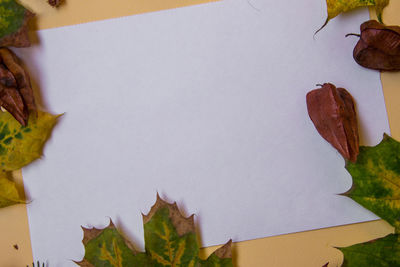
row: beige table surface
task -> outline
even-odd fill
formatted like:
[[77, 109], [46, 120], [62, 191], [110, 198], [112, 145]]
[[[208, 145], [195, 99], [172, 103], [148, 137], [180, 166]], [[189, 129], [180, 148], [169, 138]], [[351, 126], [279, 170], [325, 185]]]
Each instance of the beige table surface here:
[[[233, 248], [235, 266], [246, 267], [293, 267], [297, 266], [304, 267], [320, 267], [329, 261], [331, 266], [340, 266], [343, 257], [341, 253], [332, 247], [346, 246], [380, 237], [392, 231], [391, 227], [383, 221], [374, 221], [365, 223], [329, 228], [254, 240], [250, 241], [235, 243]], [[20, 0], [24, 4], [32, 9], [38, 16], [33, 27], [37, 29], [42, 29], [93, 21], [171, 8], [208, 2], [207, 0], [104, 0], [67, 0], [66, 4], [57, 10], [46, 5], [45, 0]], [[24, 267], [32, 262], [32, 254], [27, 216], [26, 205], [17, 205], [0, 210], [0, 267]], [[400, 73], [383, 73], [382, 80], [392, 136], [400, 141]], [[386, 23], [400, 25], [400, 0], [391, 0], [391, 4], [384, 10], [384, 19]], [[23, 193], [22, 178], [20, 172], [16, 173], [21, 193]], [[202, 250], [202, 255], [208, 255], [214, 248], [207, 248]], [[18, 250], [13, 246], [18, 244]]]

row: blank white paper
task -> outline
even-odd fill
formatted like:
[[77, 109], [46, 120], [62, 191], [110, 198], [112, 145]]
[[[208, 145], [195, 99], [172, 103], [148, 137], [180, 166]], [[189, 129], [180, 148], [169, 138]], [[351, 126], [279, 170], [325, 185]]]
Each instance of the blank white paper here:
[[38, 31], [40, 45], [16, 51], [25, 61], [33, 79], [40, 89], [45, 106], [53, 113], [64, 113], [45, 148], [43, 158], [23, 169], [25, 189], [32, 202], [28, 206], [30, 229], [35, 260], [47, 260], [51, 266], [76, 266], [71, 260], [81, 260], [84, 254], [81, 226], [106, 227], [110, 217], [135, 245], [143, 248], [142, 212], [147, 214], [158, 193], [167, 200], [176, 200], [186, 215], [194, 213], [203, 246], [222, 244], [229, 240], [239, 241], [372, 220], [378, 218], [348, 198], [337, 195], [351, 188], [351, 178], [345, 169], [343, 158], [317, 132], [307, 114], [305, 95], [318, 83], [331, 82], [348, 89], [357, 103], [363, 145], [375, 145], [389, 129], [379, 73], [359, 67], [352, 58], [352, 50], [358, 38], [343, 38], [346, 33], [358, 31], [359, 25], [369, 18], [367, 10], [360, 10], [349, 16], [341, 16], [332, 21], [314, 39], [313, 34], [325, 20], [326, 9], [324, 1], [307, 0], [296, 1], [248, 0], [227, 0], [220, 2], [54, 29]]

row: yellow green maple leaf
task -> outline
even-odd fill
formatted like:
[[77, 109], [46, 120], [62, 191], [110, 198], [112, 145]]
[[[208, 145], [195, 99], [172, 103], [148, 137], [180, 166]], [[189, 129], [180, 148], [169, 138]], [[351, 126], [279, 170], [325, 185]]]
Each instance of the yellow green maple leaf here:
[[361, 205], [370, 210], [395, 227], [396, 233], [400, 233], [400, 143], [389, 136], [385, 135], [381, 143], [373, 147], [360, 147], [360, 153], [356, 163], [347, 162], [346, 167], [353, 179], [353, 188], [346, 194]]
[[51, 131], [56, 123], [59, 116], [55, 116], [45, 112], [39, 111], [35, 114], [30, 116], [27, 126], [21, 126], [9, 112], [0, 112], [0, 197], [0, 208], [24, 202], [19, 195], [14, 182], [8, 177], [10, 172], [19, 169], [37, 159], [42, 155], [42, 150], [45, 143], [50, 135]]
[[356, 162], [347, 162], [346, 167], [353, 179], [353, 186], [351, 190], [345, 194], [366, 208], [370, 210], [391, 224], [395, 229], [395, 233], [377, 240], [340, 249], [344, 254], [345, 260], [343, 266], [350, 267], [357, 267], [361, 266], [366, 267], [400, 267], [400, 143], [385, 134], [382, 141], [378, 145], [371, 147], [361, 146], [359, 155]]
[[382, 13], [384, 8], [389, 4], [389, 0], [326, 0], [328, 16], [324, 24], [317, 32], [326, 26], [329, 21], [337, 16], [342, 13], [347, 12], [360, 7], [365, 7], [374, 6], [376, 11], [377, 16], [379, 21], [382, 22]]
[[59, 116], [52, 115], [46, 112], [38, 111], [37, 116], [33, 115], [30, 116], [27, 126], [22, 126], [7, 112], [0, 113], [0, 168], [4, 171], [11, 171], [18, 170], [41, 156], [43, 147], [50, 134], [52, 129], [56, 123]]
[[199, 258], [199, 248], [195, 231], [193, 216], [186, 218], [181, 214], [176, 204], [170, 204], [165, 202], [158, 197], [156, 203], [151, 209], [148, 215], [143, 215], [145, 247], [145, 252], [138, 252], [133, 247], [118, 231], [112, 222], [104, 229], [89, 229], [83, 228], [84, 234], [83, 243], [85, 247], [85, 255], [81, 262], [76, 262], [79, 266], [86, 267], [100, 266], [107, 267], [193, 267], [232, 267], [231, 242], [215, 251], [211, 256], [204, 260]]
[[0, 177], [0, 208], [1, 208], [16, 204], [24, 203], [24, 201], [20, 196], [17, 190], [15, 182], [12, 181], [2, 173]]

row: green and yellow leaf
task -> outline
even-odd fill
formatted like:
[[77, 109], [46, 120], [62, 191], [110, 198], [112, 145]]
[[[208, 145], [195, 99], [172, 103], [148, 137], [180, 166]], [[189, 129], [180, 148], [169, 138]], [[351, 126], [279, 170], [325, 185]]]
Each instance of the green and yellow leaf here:
[[0, 208], [24, 202], [19, 195], [14, 182], [6, 176], [12, 171], [17, 170], [37, 159], [41, 156], [43, 147], [49, 136], [57, 120], [58, 116], [54, 116], [48, 113], [38, 111], [37, 116], [32, 115], [26, 127], [22, 126], [7, 112], [0, 112], [0, 197]]
[[34, 16], [31, 12], [14, 0], [0, 0], [0, 46], [8, 46], [23, 47], [30, 46], [30, 42], [28, 36], [28, 31], [27, 26], [28, 20]]
[[346, 194], [357, 202], [394, 226], [396, 233], [400, 233], [400, 143], [390, 137], [385, 135], [381, 143], [374, 147], [360, 147], [360, 153], [356, 163], [347, 162], [346, 168], [353, 178], [353, 188]]
[[37, 159], [41, 156], [44, 145], [50, 135], [51, 131], [56, 123], [59, 116], [55, 116], [45, 112], [38, 111], [37, 116], [31, 115], [29, 119], [27, 127], [22, 126], [7, 112], [0, 113], [0, 168], [4, 171], [12, 171], [17, 170]]
[[233, 266], [231, 256], [231, 242], [216, 251], [206, 260], [201, 260], [198, 255], [199, 253], [199, 248], [195, 231], [193, 216], [186, 218], [182, 216], [176, 204], [170, 204], [157, 197], [157, 201], [150, 211], [148, 215], [143, 215], [145, 246], [146, 252], [142, 253], [137, 252], [132, 246], [118, 231], [112, 223], [106, 229], [89, 229], [83, 228], [84, 234], [83, 243], [85, 247], [85, 255], [82, 261], [76, 263], [80, 266], [129, 267], [143, 266], [154, 267], [168, 266], [173, 267], [229, 267]]
[[156, 203], [152, 208], [150, 212], [147, 216], [143, 216], [146, 250], [156, 264], [155, 266], [189, 266], [190, 262], [196, 261], [197, 256], [199, 249], [195, 232], [193, 217], [185, 218], [181, 215], [176, 204], [171, 205], [158, 198]]
[[400, 236], [397, 234], [391, 234], [384, 238], [383, 238], [365, 243], [355, 245], [345, 248], [340, 248], [344, 255], [344, 261], [343, 266], [346, 267], [400, 267]]
[[382, 22], [382, 13], [384, 8], [389, 4], [389, 0], [326, 0], [328, 16], [324, 24], [317, 32], [326, 26], [329, 21], [339, 15], [339, 14], [347, 12], [360, 7], [365, 7], [374, 6], [376, 11], [377, 16], [379, 21]]
[[125, 239], [117, 230], [111, 221], [110, 225], [106, 228], [102, 230], [96, 229], [89, 229], [83, 228], [84, 234], [83, 244], [85, 245], [85, 258], [80, 262], [76, 262], [80, 266], [95, 266], [112, 267], [133, 266], [131, 267], [141, 266], [145, 267], [150, 266], [146, 254], [142, 253], [137, 253]]

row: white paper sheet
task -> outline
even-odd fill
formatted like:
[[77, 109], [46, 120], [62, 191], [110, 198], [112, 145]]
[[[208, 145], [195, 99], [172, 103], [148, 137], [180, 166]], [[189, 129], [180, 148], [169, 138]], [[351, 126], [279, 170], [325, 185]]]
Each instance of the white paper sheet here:
[[147, 213], [158, 192], [169, 200], [176, 200], [186, 214], [195, 213], [203, 246], [221, 244], [232, 238], [237, 241], [371, 220], [378, 218], [348, 198], [336, 195], [351, 188], [351, 178], [344, 168], [343, 158], [320, 137], [308, 117], [304, 97], [317, 83], [332, 82], [348, 89], [356, 98], [363, 143], [373, 145], [389, 130], [379, 74], [359, 67], [352, 59], [352, 51], [357, 38], [343, 38], [346, 33], [357, 31], [360, 24], [369, 18], [366, 10], [335, 19], [313, 39], [313, 34], [325, 19], [325, 1], [304, 0], [294, 1], [250, 0], [255, 9], [245, 0], [228, 0], [221, 2], [43, 31], [39, 31], [40, 46], [16, 50], [27, 64], [33, 78], [39, 85], [46, 106], [54, 113], [65, 112], [46, 147], [43, 158], [23, 170], [26, 191], [33, 201], [28, 206], [30, 228], [35, 259], [48, 259], [51, 266], [75, 266], [71, 260], [80, 260], [84, 255], [81, 226], [105, 227], [110, 217], [134, 243], [143, 246], [143, 236], [141, 212]]

